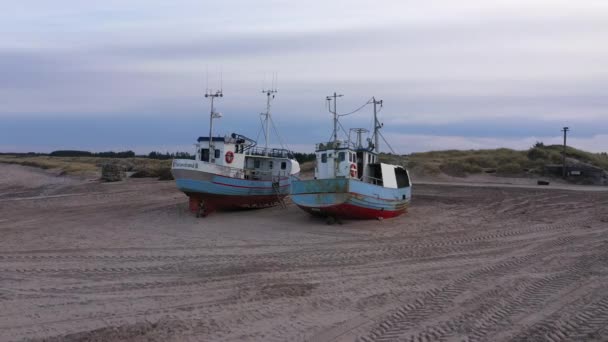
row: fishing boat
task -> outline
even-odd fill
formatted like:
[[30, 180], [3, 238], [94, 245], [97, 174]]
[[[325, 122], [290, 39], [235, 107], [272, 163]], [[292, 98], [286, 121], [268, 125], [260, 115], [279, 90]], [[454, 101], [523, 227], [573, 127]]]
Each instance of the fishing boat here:
[[171, 171], [176, 181], [177, 187], [189, 197], [189, 208], [199, 216], [204, 216], [218, 209], [262, 208], [280, 205], [285, 206], [284, 198], [289, 195], [292, 176], [300, 173], [300, 168], [291, 151], [283, 148], [269, 148], [269, 126], [271, 122], [271, 101], [275, 96], [276, 90], [263, 91], [267, 98], [266, 112], [261, 114], [265, 138], [265, 147], [258, 147], [256, 141], [236, 133], [226, 136], [213, 136], [213, 122], [222, 116], [214, 109], [214, 100], [223, 97], [223, 91], [207, 92], [204, 97], [210, 99], [211, 109], [210, 113], [209, 136], [197, 138], [195, 159], [173, 159]]
[[[292, 181], [291, 199], [297, 206], [311, 214], [328, 217], [328, 224], [340, 218], [355, 219], [380, 219], [396, 217], [406, 212], [411, 198], [411, 181], [407, 170], [401, 166], [379, 162], [379, 145], [380, 129], [383, 125], [378, 122], [377, 107], [383, 103], [373, 98], [368, 103], [374, 106], [374, 126], [372, 138], [364, 139], [364, 134], [370, 133], [368, 129], [358, 128], [349, 131], [347, 140], [338, 140], [338, 114], [336, 108], [336, 100], [340, 95], [335, 94], [327, 99], [333, 100], [334, 108], [333, 137], [332, 141], [316, 144], [315, 150], [316, 160], [313, 179]], [[351, 140], [351, 134], [357, 137]]]

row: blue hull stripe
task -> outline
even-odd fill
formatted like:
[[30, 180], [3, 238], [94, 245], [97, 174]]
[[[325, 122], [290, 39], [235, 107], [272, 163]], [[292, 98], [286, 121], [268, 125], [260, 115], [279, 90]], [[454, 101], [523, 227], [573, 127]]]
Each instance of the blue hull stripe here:
[[[254, 181], [218, 176], [214, 176], [210, 181], [187, 179], [176, 179], [177, 188], [186, 193], [196, 193], [216, 195], [235, 196], [260, 196], [277, 195], [272, 186], [272, 181]], [[285, 195], [289, 195], [290, 185], [290, 180], [286, 178], [281, 180], [279, 184], [280, 194]]]

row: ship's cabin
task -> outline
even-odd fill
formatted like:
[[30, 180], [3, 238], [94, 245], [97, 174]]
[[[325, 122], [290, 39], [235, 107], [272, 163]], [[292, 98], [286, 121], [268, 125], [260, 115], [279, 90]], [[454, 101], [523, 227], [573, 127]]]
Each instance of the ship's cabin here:
[[359, 180], [364, 182], [389, 188], [402, 188], [410, 186], [410, 179], [407, 170], [401, 166], [382, 163], [379, 161], [377, 153], [370, 149], [362, 148], [353, 148], [348, 142], [339, 140], [326, 143], [317, 144], [315, 150], [316, 156], [315, 179], [349, 178]]
[[213, 137], [210, 146], [209, 137], [199, 137], [196, 146], [196, 153], [195, 160], [197, 161], [216, 165], [218, 170], [223, 169], [233, 175], [235, 169], [239, 169], [243, 172], [236, 173], [242, 178], [256, 180], [269, 180], [277, 177], [286, 176], [299, 173], [300, 169], [298, 162], [294, 159], [290, 151], [283, 149], [270, 148], [266, 149], [255, 146], [255, 141], [240, 135], [232, 134], [231, 136], [219, 137]]

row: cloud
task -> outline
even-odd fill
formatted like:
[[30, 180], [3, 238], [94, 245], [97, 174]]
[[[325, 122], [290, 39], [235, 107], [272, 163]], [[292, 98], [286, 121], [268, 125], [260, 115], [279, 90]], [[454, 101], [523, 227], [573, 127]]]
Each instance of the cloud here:
[[[44, 118], [54, 117], [129, 118], [138, 129], [153, 116], [170, 115], [176, 123], [198, 112], [203, 118], [209, 107], [202, 97], [205, 87], [205, 69], [211, 69], [211, 87], [219, 87], [218, 72], [222, 68], [226, 96], [218, 105], [226, 115], [225, 124], [255, 121], [264, 101], [259, 93], [265, 73], [278, 72], [280, 93], [275, 104], [276, 118], [286, 129], [284, 135], [297, 137], [295, 143], [307, 143], [300, 127], [307, 127], [309, 140], [322, 139], [329, 121], [323, 97], [336, 90], [346, 95], [338, 104], [342, 113], [356, 107], [373, 95], [386, 100], [382, 115], [388, 129], [410, 134], [477, 137], [499, 130], [506, 121], [521, 122], [528, 137], [547, 135], [543, 126], [586, 125], [585, 136], [604, 134], [608, 126], [606, 118], [608, 75], [605, 64], [608, 53], [607, 2], [575, 3], [563, 0], [432, 1], [310, 1], [286, 5], [280, 1], [258, 1], [204, 2], [187, 0], [176, 2], [134, 0], [129, 2], [110, 0], [95, 5], [74, 0], [62, 0], [51, 3], [26, 0], [0, 7], [7, 15], [0, 24], [0, 121], [15, 117]], [[345, 124], [368, 125], [369, 111], [359, 118], [345, 118]], [[445, 129], [446, 124], [464, 128], [454, 133]]]

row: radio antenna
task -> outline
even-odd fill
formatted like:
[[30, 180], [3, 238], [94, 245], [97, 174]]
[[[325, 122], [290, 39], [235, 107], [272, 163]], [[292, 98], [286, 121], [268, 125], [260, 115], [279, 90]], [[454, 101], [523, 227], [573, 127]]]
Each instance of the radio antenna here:
[[220, 92], [224, 91], [223, 90], [223, 72], [221, 67], [220, 69]]
[[222, 89], [214, 91], [210, 89], [206, 89], [205, 98], [210, 98], [210, 116], [209, 139], [209, 161], [211, 161], [214, 155], [213, 132], [213, 120], [221, 118], [221, 113], [215, 111], [214, 102], [216, 98], [223, 98], [223, 93]]
[[269, 130], [271, 121], [271, 102], [274, 98], [277, 92], [276, 88], [272, 87], [261, 91], [267, 96], [267, 105], [266, 112], [261, 114], [264, 118], [263, 125], [264, 123], [265, 145], [265, 154], [268, 155], [268, 147], [270, 138], [269, 134], [270, 134]]
[[208, 78], [209, 70], [208, 65], [206, 65], [206, 84], [205, 93], [208, 93], [209, 91], [209, 76]]

